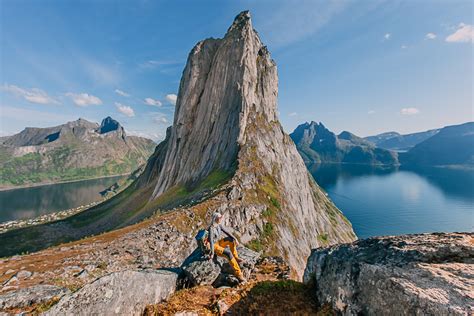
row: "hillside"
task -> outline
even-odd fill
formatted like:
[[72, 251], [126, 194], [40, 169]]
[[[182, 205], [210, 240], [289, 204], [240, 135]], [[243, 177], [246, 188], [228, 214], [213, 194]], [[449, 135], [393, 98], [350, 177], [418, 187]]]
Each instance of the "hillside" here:
[[407, 150], [429, 138], [437, 134], [441, 129], [434, 129], [426, 131], [408, 134], [403, 135], [396, 132], [389, 132], [380, 134], [373, 136], [365, 137], [364, 139], [372, 143], [376, 146], [380, 148], [392, 150], [403, 151]]
[[64, 181], [77, 180], [127, 173], [131, 172], [147, 160], [156, 145], [153, 141], [141, 137], [127, 136], [122, 126], [116, 121], [108, 117], [102, 121], [101, 125], [81, 119], [57, 126], [46, 128], [32, 128], [28, 127], [19, 133], [8, 137], [3, 137], [0, 141], [0, 188], [8, 188], [23, 185], [49, 183]]
[[398, 164], [398, 159], [396, 153], [382, 148], [378, 148], [368, 141], [349, 132], [345, 131], [337, 135], [326, 128], [323, 124], [312, 121], [311, 123], [305, 123], [298, 126], [290, 136], [294, 141], [299, 152], [306, 163], [346, 163], [376, 165], [394, 165]]
[[139, 178], [126, 189], [106, 202], [62, 221], [11, 231], [0, 235], [0, 257], [28, 251], [34, 251], [64, 242], [130, 225], [152, 215], [173, 211], [177, 219], [166, 221], [165, 213], [159, 219], [162, 224], [170, 225], [172, 233], [160, 247], [154, 247], [155, 256], [182, 261], [190, 252], [189, 240], [199, 228], [207, 225], [210, 215], [215, 211], [222, 211], [224, 224], [236, 230], [243, 244], [269, 255], [281, 255], [289, 264], [294, 274], [301, 278], [311, 248], [356, 240], [351, 224], [321, 190], [307, 170], [290, 137], [285, 134], [277, 116], [278, 79], [276, 65], [252, 26], [249, 13], [243, 11], [235, 20], [222, 39], [208, 39], [197, 43], [190, 53], [181, 81], [176, 105], [173, 126], [168, 128], [165, 140], [158, 145]]
[[405, 165], [443, 166], [456, 165], [474, 165], [474, 122], [470, 122], [462, 124], [444, 127], [437, 134], [418, 144], [407, 152], [400, 155], [401, 162]]

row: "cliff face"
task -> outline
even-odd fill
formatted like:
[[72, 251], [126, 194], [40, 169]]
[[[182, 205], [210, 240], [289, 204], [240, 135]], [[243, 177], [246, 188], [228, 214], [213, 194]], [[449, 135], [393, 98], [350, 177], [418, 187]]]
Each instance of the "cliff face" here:
[[249, 12], [244, 12], [237, 16], [223, 39], [209, 39], [198, 43], [190, 53], [180, 86], [174, 123], [166, 142], [166, 154], [156, 153], [163, 156], [156, 168], [149, 168], [149, 173], [156, 174], [151, 200], [159, 199], [164, 194], [181, 186], [193, 189], [215, 172], [233, 174], [228, 183], [228, 194], [220, 200], [217, 210], [225, 214], [225, 222], [240, 233], [243, 242], [249, 243], [258, 249], [283, 255], [300, 276], [306, 259], [312, 247], [354, 240], [355, 236], [350, 224], [321, 191], [310, 175], [289, 136], [284, 133], [276, 115], [277, 107], [278, 81], [276, 64], [252, 27]]
[[[223, 39], [208, 39], [198, 43], [191, 51], [181, 80], [173, 126], [168, 129], [166, 139], [158, 145], [139, 179], [124, 191], [105, 203], [56, 224], [32, 227], [31, 232], [21, 231], [7, 233], [3, 241], [16, 240], [15, 246], [0, 246], [0, 254], [11, 253], [12, 247], [22, 251], [42, 248], [37, 240], [28, 240], [29, 235], [41, 236], [52, 244], [57, 243], [56, 236], [60, 233], [62, 242], [128, 225], [156, 213], [173, 209], [182, 215], [181, 223], [174, 223], [182, 233], [191, 238], [197, 229], [208, 225], [210, 214], [215, 211], [223, 212], [225, 224], [235, 229], [242, 242], [254, 249], [270, 254], [282, 255], [300, 278], [311, 248], [352, 241], [356, 238], [350, 223], [325, 195], [309, 174], [290, 137], [284, 133], [276, 115], [278, 86], [277, 67], [252, 27], [249, 12], [242, 12], [237, 17]], [[184, 259], [189, 253], [189, 245], [184, 245], [179, 249], [161, 249], [164, 258], [170, 255]]]

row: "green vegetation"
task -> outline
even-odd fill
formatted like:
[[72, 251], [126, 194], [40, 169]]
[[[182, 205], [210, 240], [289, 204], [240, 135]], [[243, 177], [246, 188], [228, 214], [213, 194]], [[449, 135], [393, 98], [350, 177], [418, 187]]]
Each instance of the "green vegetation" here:
[[256, 284], [252, 289], [253, 294], [263, 295], [275, 293], [288, 292], [292, 293], [297, 292], [306, 291], [307, 287], [303, 283], [292, 280], [282, 280], [278, 281], [263, 281]]
[[0, 163], [0, 186], [16, 186], [47, 182], [55, 182], [81, 180], [112, 175], [122, 174], [130, 172], [136, 169], [139, 165], [139, 157], [135, 154], [131, 154], [124, 157], [117, 161], [113, 160], [106, 161], [103, 165], [95, 167], [77, 168], [70, 167], [68, 164], [74, 153], [73, 147], [64, 146], [45, 153], [31, 153], [18, 157], [11, 157]]
[[326, 233], [324, 234], [319, 234], [317, 237], [319, 241], [325, 244], [328, 242], [328, 234]]
[[259, 252], [263, 251], [264, 247], [264, 246], [260, 240], [261, 239], [254, 239], [252, 240], [246, 244], [247, 247], [252, 250]]

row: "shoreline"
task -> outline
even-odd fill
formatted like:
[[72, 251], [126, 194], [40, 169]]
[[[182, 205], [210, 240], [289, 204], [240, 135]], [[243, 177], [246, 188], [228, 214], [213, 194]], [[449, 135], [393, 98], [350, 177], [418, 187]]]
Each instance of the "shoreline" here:
[[28, 184], [12, 187], [0, 187], [0, 192], [6, 191], [10, 191], [12, 190], [29, 188], [45, 186], [60, 184], [79, 182], [84, 181], [102, 179], [116, 177], [122, 176], [126, 176], [130, 175], [133, 171], [128, 173], [111, 175], [96, 177], [83, 179], [71, 180], [55, 182], [47, 183], [42, 183]]

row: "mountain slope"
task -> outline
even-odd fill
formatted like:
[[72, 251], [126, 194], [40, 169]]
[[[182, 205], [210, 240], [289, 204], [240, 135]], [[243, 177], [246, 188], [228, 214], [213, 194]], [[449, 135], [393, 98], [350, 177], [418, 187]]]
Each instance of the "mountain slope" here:
[[126, 135], [122, 126], [116, 121], [108, 117], [103, 120], [101, 125], [81, 119], [58, 126], [46, 128], [26, 128], [21, 132], [12, 136], [3, 138], [0, 144], [0, 186], [9, 187], [20, 185], [57, 182], [57, 181], [76, 180], [131, 172], [145, 162], [152, 152], [155, 145], [153, 141], [144, 138]]
[[389, 132], [380, 134], [373, 136], [365, 137], [364, 139], [372, 143], [378, 147], [391, 150], [406, 150], [413, 147], [418, 144], [431, 137], [437, 134], [441, 129], [434, 129], [422, 132], [421, 132], [402, 135], [396, 132]]
[[469, 122], [464, 124], [449, 126], [442, 128], [437, 134], [418, 144], [407, 152], [400, 155], [401, 162], [405, 165], [474, 165], [474, 122]]
[[[25, 249], [36, 250], [62, 241], [75, 239], [134, 223], [154, 213], [174, 209], [176, 216], [183, 216], [179, 221], [171, 223], [177, 230], [169, 239], [193, 236], [197, 229], [207, 225], [211, 213], [218, 210], [224, 214], [224, 223], [236, 229], [242, 242], [257, 250], [270, 254], [279, 254], [287, 259], [297, 276], [301, 276], [311, 248], [355, 240], [355, 235], [349, 222], [320, 189], [309, 173], [289, 136], [285, 134], [277, 118], [277, 104], [278, 82], [276, 65], [252, 27], [249, 12], [243, 12], [237, 16], [223, 39], [209, 39], [199, 42], [190, 53], [180, 85], [173, 126], [167, 131], [166, 139], [159, 144], [139, 179], [121, 193], [103, 204], [60, 222], [9, 232], [0, 237], [0, 255], [11, 254]], [[178, 248], [161, 249], [164, 257], [185, 258], [189, 253], [190, 245], [184, 244]]]
[[391, 151], [375, 147], [372, 143], [349, 132], [345, 131], [337, 135], [326, 128], [323, 124], [312, 121], [311, 123], [305, 123], [298, 126], [290, 136], [294, 141], [299, 152], [306, 163], [348, 163], [363, 164], [380, 165], [384, 164], [391, 165], [398, 164], [397, 154]]

